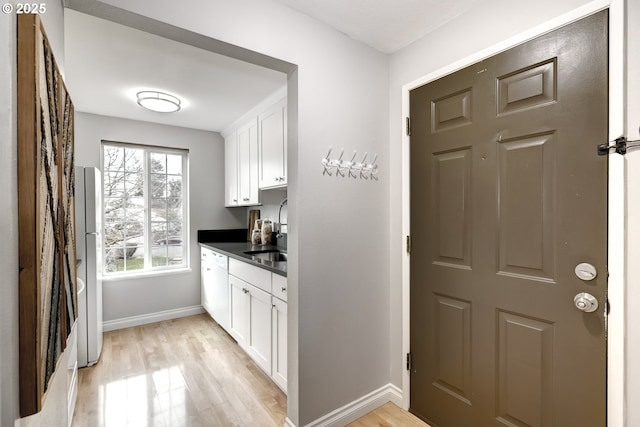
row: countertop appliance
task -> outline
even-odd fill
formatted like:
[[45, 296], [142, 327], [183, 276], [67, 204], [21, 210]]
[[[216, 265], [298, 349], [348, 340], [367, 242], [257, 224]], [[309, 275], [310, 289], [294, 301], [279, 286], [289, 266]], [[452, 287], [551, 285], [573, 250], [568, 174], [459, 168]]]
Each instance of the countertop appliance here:
[[100, 171], [94, 167], [86, 167], [76, 166], [75, 171], [76, 227], [76, 241], [78, 261], [77, 272], [78, 277], [85, 286], [78, 288], [78, 334], [77, 338], [78, 354], [78, 367], [84, 367], [97, 363], [102, 349], [103, 335], [102, 278], [101, 280], [102, 257], [101, 217], [102, 213], [101, 202], [102, 184]]
[[228, 260], [227, 256], [210, 250], [206, 248], [201, 248], [201, 302], [203, 307], [221, 327], [227, 330], [230, 322], [229, 301]]

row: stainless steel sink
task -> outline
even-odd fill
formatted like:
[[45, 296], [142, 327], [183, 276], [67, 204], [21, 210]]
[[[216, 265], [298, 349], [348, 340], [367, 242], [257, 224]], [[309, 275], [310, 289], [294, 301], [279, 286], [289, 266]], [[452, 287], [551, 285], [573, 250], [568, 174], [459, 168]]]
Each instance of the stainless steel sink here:
[[251, 256], [254, 261], [258, 261], [263, 262], [261, 261], [276, 262], [286, 262], [288, 257], [287, 253], [279, 250], [260, 250], [256, 251], [247, 251], [243, 253]]

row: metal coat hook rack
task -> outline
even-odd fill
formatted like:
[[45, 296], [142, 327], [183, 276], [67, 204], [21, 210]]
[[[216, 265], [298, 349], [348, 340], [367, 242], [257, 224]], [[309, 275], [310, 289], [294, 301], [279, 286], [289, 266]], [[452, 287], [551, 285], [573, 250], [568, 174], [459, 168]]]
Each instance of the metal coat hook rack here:
[[332, 149], [330, 146], [327, 155], [320, 160], [323, 167], [323, 175], [342, 177], [356, 178], [378, 180], [378, 175], [377, 154], [375, 154], [371, 162], [365, 162], [369, 153], [365, 152], [361, 160], [356, 162], [357, 152], [355, 149], [350, 160], [343, 160], [344, 154], [344, 148], [342, 148], [338, 158], [331, 158]]

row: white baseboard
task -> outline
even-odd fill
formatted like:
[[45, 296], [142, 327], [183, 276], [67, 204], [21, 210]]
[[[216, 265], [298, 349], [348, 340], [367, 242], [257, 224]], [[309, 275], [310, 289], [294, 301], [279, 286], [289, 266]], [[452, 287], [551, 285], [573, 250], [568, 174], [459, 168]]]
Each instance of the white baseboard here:
[[[368, 413], [382, 405], [390, 401], [400, 406], [402, 403], [402, 390], [396, 386], [390, 383], [320, 418], [305, 426], [306, 427], [343, 427]], [[284, 426], [289, 427], [295, 427], [288, 418]]]
[[168, 310], [159, 312], [124, 318], [107, 321], [103, 322], [103, 328], [104, 332], [112, 331], [147, 324], [183, 317], [204, 313], [204, 309], [199, 305], [195, 306], [176, 309]]

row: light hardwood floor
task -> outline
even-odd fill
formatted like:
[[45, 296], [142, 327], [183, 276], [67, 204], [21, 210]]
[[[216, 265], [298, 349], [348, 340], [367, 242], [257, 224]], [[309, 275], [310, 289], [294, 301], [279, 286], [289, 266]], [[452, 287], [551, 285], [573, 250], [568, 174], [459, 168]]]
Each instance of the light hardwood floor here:
[[389, 402], [371, 412], [359, 419], [347, 425], [346, 427], [428, 427], [430, 426], [413, 415], [403, 410], [391, 402]]
[[[79, 370], [79, 395], [72, 427], [85, 427], [282, 427], [286, 416], [286, 396], [209, 316], [205, 314], [110, 332], [104, 335], [103, 353], [97, 365]], [[351, 427], [399, 427], [428, 426], [393, 404], [386, 404], [348, 426]]]

